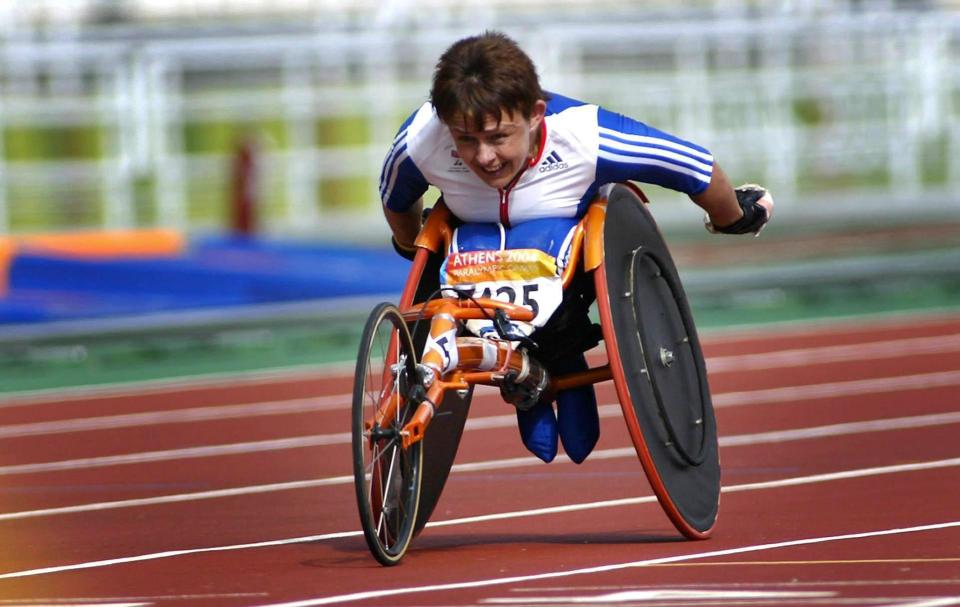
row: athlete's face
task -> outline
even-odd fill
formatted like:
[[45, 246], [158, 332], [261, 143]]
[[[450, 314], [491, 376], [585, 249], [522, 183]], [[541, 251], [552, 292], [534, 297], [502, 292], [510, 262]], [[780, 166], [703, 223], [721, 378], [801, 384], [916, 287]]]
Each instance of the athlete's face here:
[[461, 160], [487, 185], [497, 188], [505, 188], [516, 174], [525, 168], [538, 151], [540, 128], [545, 111], [546, 102], [538, 101], [530, 118], [525, 118], [518, 112], [504, 110], [500, 117], [487, 116], [481, 130], [475, 130], [471, 120], [466, 122], [458, 115], [448, 127]]

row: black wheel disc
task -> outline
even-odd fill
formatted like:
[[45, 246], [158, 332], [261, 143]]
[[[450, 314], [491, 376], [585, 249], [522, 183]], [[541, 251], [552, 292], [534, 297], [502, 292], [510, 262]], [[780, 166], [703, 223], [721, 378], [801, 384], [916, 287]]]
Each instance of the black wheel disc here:
[[[616, 185], [608, 200], [604, 229], [604, 256], [602, 277], [597, 275], [598, 304], [609, 313], [612, 325], [602, 327], [614, 373], [623, 406], [625, 419], [640, 460], [662, 506], [680, 532], [690, 538], [706, 538], [714, 526], [718, 510], [720, 487], [720, 471], [716, 427], [703, 356], [692, 317], [674, 263], [650, 213], [631, 188]], [[611, 344], [617, 349], [610, 357]]]
[[[472, 388], [464, 394], [453, 391], [446, 392], [422, 440], [424, 453], [422, 489], [415, 530], [416, 535], [425, 527], [439, 500], [456, 456], [474, 392]], [[416, 280], [416, 289], [411, 304], [423, 302], [436, 293], [439, 286], [439, 272], [443, 257], [438, 254], [430, 253], [420, 276], [410, 276], [408, 280]], [[416, 329], [412, 335], [415, 351], [421, 354], [429, 332], [429, 321], [415, 324]]]

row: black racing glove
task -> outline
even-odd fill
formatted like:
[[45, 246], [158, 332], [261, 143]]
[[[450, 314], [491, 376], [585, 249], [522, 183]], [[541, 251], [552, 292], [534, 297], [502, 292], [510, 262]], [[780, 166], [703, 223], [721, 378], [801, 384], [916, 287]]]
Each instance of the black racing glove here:
[[767, 194], [767, 189], [754, 184], [747, 184], [734, 189], [737, 199], [744, 216], [732, 224], [721, 227], [716, 226], [710, 221], [709, 217], [705, 218], [706, 229], [712, 233], [735, 234], [744, 234], [751, 233], [757, 235], [769, 220], [767, 210], [757, 202]]
[[417, 251], [417, 247], [413, 246], [409, 248], [404, 247], [400, 245], [394, 236], [391, 236], [391, 242], [396, 252], [402, 257], [408, 260], [413, 261], [416, 255]]

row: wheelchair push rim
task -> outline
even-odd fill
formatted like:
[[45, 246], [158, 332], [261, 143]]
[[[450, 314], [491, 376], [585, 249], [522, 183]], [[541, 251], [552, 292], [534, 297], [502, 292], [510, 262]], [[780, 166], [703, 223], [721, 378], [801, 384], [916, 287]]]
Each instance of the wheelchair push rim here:
[[634, 448], [660, 504], [677, 530], [690, 539], [704, 539], [712, 533], [718, 512], [720, 491], [720, 471], [716, 425], [703, 356], [691, 313], [674, 263], [649, 211], [629, 187], [616, 186], [608, 199], [603, 231], [603, 261], [596, 271], [595, 282], [602, 329], [614, 382]]
[[[384, 303], [377, 306], [370, 315], [362, 335], [355, 374], [352, 408], [352, 443], [355, 487], [360, 520], [366, 542], [373, 556], [383, 565], [396, 565], [404, 555], [414, 534], [421, 491], [423, 457], [422, 444], [418, 443], [406, 449], [402, 447], [400, 430], [416, 409], [405, 401], [402, 387], [407, 377], [416, 378], [416, 357], [410, 332], [398, 309], [393, 305]], [[379, 424], [374, 421], [379, 411], [388, 410], [389, 414]]]

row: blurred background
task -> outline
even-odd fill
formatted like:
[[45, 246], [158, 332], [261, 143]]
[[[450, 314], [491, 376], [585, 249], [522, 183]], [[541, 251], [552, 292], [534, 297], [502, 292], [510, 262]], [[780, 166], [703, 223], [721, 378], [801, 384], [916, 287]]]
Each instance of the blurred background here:
[[147, 367], [176, 369], [199, 350], [207, 360], [259, 368], [353, 359], [355, 326], [374, 299], [396, 299], [408, 267], [391, 253], [376, 191], [382, 159], [401, 121], [427, 97], [432, 69], [440, 53], [456, 39], [495, 27], [513, 36], [537, 62], [544, 87], [617, 110], [708, 147], [734, 180], [763, 183], [775, 193], [778, 217], [760, 239], [710, 239], [702, 230], [699, 211], [683, 197], [650, 188], [655, 213], [674, 249], [699, 322], [709, 329], [749, 322], [958, 306], [960, 297], [960, 3], [955, 0], [650, 0], [642, 2], [587, 0], [36, 0], [0, 3], [0, 235], [0, 381], [12, 389], [38, 389], [65, 382], [97, 381], [139, 356]]

